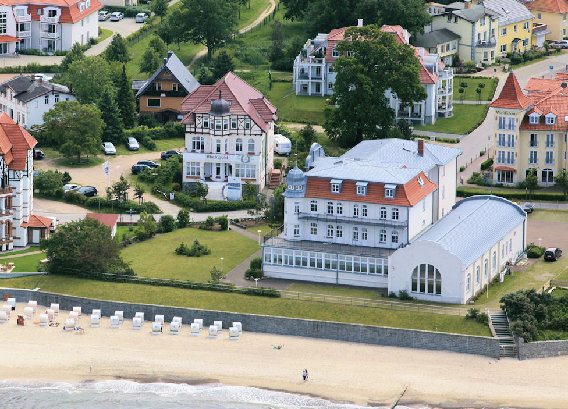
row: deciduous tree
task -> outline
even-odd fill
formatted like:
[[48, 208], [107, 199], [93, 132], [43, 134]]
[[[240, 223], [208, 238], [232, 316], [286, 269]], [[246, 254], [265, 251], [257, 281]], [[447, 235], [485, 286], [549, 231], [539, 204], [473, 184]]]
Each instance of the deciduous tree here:
[[95, 105], [83, 105], [76, 101], [61, 101], [43, 115], [45, 132], [49, 134], [49, 139], [54, 141], [58, 151], [68, 157], [76, 156], [79, 163], [82, 154], [94, 154], [99, 152], [101, 144], [101, 137], [104, 124], [101, 118], [101, 112]]
[[106, 89], [112, 86], [110, 65], [103, 57], [85, 57], [84, 59], [78, 60], [70, 64], [67, 77], [73, 87], [73, 91], [81, 104], [98, 103]]
[[385, 94], [388, 90], [397, 96], [403, 105], [408, 105], [425, 99], [427, 95], [419, 80], [420, 64], [411, 47], [405, 44], [398, 43], [392, 34], [382, 32], [376, 25], [363, 26], [347, 29], [345, 36], [353, 41], [337, 44], [337, 50], [341, 53], [352, 52], [351, 56], [342, 56], [337, 59], [335, 66], [337, 74], [331, 101], [333, 106], [326, 109], [326, 121], [324, 126], [329, 136], [345, 148], [352, 147], [364, 139], [374, 139], [386, 137], [390, 128], [394, 125], [395, 115]]
[[234, 70], [234, 65], [233, 61], [231, 57], [227, 52], [223, 50], [218, 55], [215, 60], [213, 68], [213, 75], [216, 81], [221, 78], [227, 73]]
[[565, 200], [568, 196], [568, 173], [566, 170], [562, 170], [554, 179], [555, 183], [555, 185], [559, 187], [562, 190]]
[[79, 42], [74, 42], [72, 48], [67, 53], [62, 61], [60, 65], [62, 72], [66, 72], [71, 64], [75, 61], [81, 60], [85, 58], [85, 55], [82, 47]]
[[424, 27], [430, 23], [432, 18], [427, 12], [423, 0], [377, 0], [378, 4], [378, 26], [385, 24], [390, 25], [399, 25], [412, 33], [424, 33]]
[[168, 0], [152, 0], [151, 3], [150, 8], [152, 12], [156, 15], [160, 17], [160, 22], [162, 22], [164, 16], [166, 15], [168, 7]]
[[109, 61], [117, 61], [123, 63], [127, 63], [130, 59], [128, 52], [126, 40], [119, 34], [113, 36], [111, 43], [108, 46], [104, 53], [105, 58]]
[[123, 175], [121, 175], [119, 181], [115, 182], [112, 186], [112, 192], [114, 197], [120, 202], [126, 201], [127, 197], [127, 192], [130, 187], [130, 186], [129, 182], [125, 179]]
[[140, 71], [145, 73], [152, 74], [161, 66], [161, 60], [155, 51], [151, 49], [147, 49], [144, 53], [140, 65]]

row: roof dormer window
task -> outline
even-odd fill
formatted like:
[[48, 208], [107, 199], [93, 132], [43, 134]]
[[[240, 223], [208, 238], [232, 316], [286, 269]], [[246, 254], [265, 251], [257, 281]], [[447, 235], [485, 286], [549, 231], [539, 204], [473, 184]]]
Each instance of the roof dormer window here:
[[529, 123], [532, 124], [538, 124], [540, 119], [540, 115], [538, 113], [534, 112], [529, 115]]
[[342, 182], [341, 180], [333, 179], [332, 179], [330, 183], [331, 183], [331, 193], [335, 193], [339, 194], [341, 192], [341, 188]]
[[545, 116], [545, 121], [547, 125], [554, 125], [556, 121], [556, 115], [552, 114], [554, 113], [550, 113]]
[[417, 180], [419, 185], [422, 187], [424, 186], [424, 181], [422, 177], [420, 175]]
[[332, 57], [336, 58], [340, 56], [340, 54], [338, 50], [337, 52], [335, 45], [332, 49]]
[[367, 192], [367, 187], [368, 183], [366, 182], [357, 182], [356, 185], [356, 194], [360, 196], [366, 196]]
[[385, 198], [393, 198], [395, 197], [396, 185], [386, 184], [385, 187]]

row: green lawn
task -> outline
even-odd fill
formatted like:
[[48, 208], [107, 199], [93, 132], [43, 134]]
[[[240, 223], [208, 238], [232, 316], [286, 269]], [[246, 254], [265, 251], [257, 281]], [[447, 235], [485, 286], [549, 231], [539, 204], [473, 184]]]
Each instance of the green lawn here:
[[[120, 241], [122, 241], [123, 235], [126, 234], [128, 238], [132, 238], [135, 235], [134, 231], [130, 231], [130, 226], [117, 226], [117, 229], [115, 237]], [[136, 226], [133, 226], [135, 230]]]
[[552, 221], [563, 222], [568, 223], [568, 211], [558, 210], [535, 210], [534, 212], [528, 215], [528, 218], [532, 220], [547, 220]]
[[258, 234], [258, 230], [261, 230], [261, 237], [262, 237], [267, 234], [272, 230], [272, 226], [271, 228], [268, 223], [264, 223], [257, 226], [249, 227], [248, 226], [247, 230], [254, 233], [254, 234]]
[[99, 43], [102, 41], [103, 41], [112, 35], [113, 33], [111, 30], [102, 28], [99, 28], [100, 32], [100, 35], [97, 39], [97, 43]]
[[[484, 85], [481, 94], [481, 101], [490, 101], [493, 99], [498, 80], [497, 78], [486, 78], [464, 77], [455, 76], [453, 82], [453, 87], [454, 85], [453, 94], [454, 102], [462, 101], [462, 95], [464, 101], [478, 101], [478, 95], [476, 89], [480, 83]], [[460, 95], [459, 90], [464, 82], [468, 86], [464, 88], [464, 93]]]
[[189, 290], [133, 284], [126, 284], [98, 281], [61, 276], [48, 275], [1, 280], [2, 287], [31, 288], [39, 287], [44, 291], [54, 292], [99, 299], [205, 309], [321, 320], [416, 329], [433, 331], [458, 333], [471, 335], [490, 336], [488, 327], [471, 320], [466, 320], [462, 317], [446, 315], [419, 313], [321, 303], [242, 295], [207, 291]]
[[335, 142], [328, 138], [325, 133], [317, 133], [317, 141], [324, 149], [327, 156], [331, 156], [338, 157], [344, 154], [348, 150], [341, 147]]
[[306, 283], [294, 283], [285, 289], [288, 291], [295, 291], [316, 294], [333, 295], [331, 296], [348, 297], [370, 299], [385, 299], [379, 293], [370, 289], [351, 288], [347, 287], [339, 286], [316, 284]]
[[33, 254], [25, 256], [12, 258], [4, 258], [0, 260], [1, 264], [2, 263], [14, 262], [15, 266], [14, 272], [35, 272], [39, 270], [37, 268], [40, 261], [46, 258], [45, 253], [40, 253], [38, 254]]
[[[223, 257], [223, 271], [228, 272], [252, 254], [259, 249], [257, 242], [232, 231], [208, 231], [189, 228], [174, 231], [124, 249], [121, 254], [124, 260], [130, 263], [135, 272], [140, 276], [189, 280], [199, 282], [207, 282], [210, 278], [210, 272], [213, 267], [221, 268], [220, 258]], [[183, 241], [190, 246], [195, 239], [211, 248], [211, 254], [200, 257], [189, 257], [174, 254], [175, 248]]]
[[435, 124], [431, 125], [417, 126], [413, 128], [420, 130], [444, 133], [464, 135], [473, 131], [484, 119], [487, 113], [488, 105], [484, 104], [475, 104], [471, 105], [453, 104], [453, 116], [449, 118], [438, 118]]

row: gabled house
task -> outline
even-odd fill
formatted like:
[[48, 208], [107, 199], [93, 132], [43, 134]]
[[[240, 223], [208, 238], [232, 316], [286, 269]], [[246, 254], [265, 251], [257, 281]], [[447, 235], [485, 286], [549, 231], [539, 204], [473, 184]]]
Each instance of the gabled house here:
[[418, 33], [415, 42], [416, 46], [421, 47], [428, 51], [429, 53], [438, 55], [443, 63], [447, 65], [452, 65], [454, 57], [458, 54], [459, 43], [460, 39], [459, 35], [445, 28], [426, 32], [422, 34]]
[[546, 25], [549, 31], [546, 37], [547, 40], [561, 40], [568, 36], [568, 0], [527, 0], [522, 2], [532, 13], [535, 17], [534, 23], [537, 23]]
[[157, 121], [164, 123], [168, 121], [178, 121], [183, 117], [181, 107], [183, 99], [201, 85], [199, 83], [174, 53], [170, 51], [162, 66], [153, 74], [151, 78], [142, 84], [138, 81], [133, 81], [133, 88], [139, 87], [136, 97], [139, 102], [139, 110], [140, 114], [150, 114], [154, 116]]
[[71, 101], [76, 99], [73, 93], [66, 87], [59, 84], [51, 83], [43, 81], [42, 77], [28, 76], [21, 75], [0, 84], [0, 112], [4, 112], [17, 123], [26, 128], [36, 125], [43, 125], [43, 115], [52, 108], [60, 101]]
[[[438, 117], [451, 117], [453, 113], [453, 71], [442, 62], [437, 54], [431, 54], [423, 48], [414, 48], [416, 56], [420, 63], [420, 82], [425, 89], [428, 97], [423, 101], [417, 102], [411, 107], [404, 107], [398, 98], [388, 90], [386, 94], [390, 106], [395, 112], [397, 121], [404, 120], [414, 125], [433, 124]], [[296, 95], [314, 95], [323, 96], [332, 94], [336, 76], [334, 65], [336, 60], [340, 55], [336, 48], [337, 44], [345, 41], [344, 37], [347, 27], [332, 30], [329, 34], [319, 34], [312, 40], [308, 40], [294, 62], [293, 75], [293, 81]], [[380, 29], [395, 36], [398, 43], [409, 44], [410, 33], [400, 26], [390, 26], [384, 25]], [[359, 26], [363, 26], [363, 21], [359, 19]]]
[[108, 227], [111, 229], [111, 237], [115, 237], [117, 229], [117, 225], [119, 217], [119, 214], [111, 214], [91, 213], [87, 213], [84, 219], [89, 218], [99, 221], [99, 223]]
[[505, 57], [510, 52], [515, 53], [524, 52], [532, 48], [532, 30], [534, 17], [524, 3], [516, 0], [485, 0], [481, 3], [487, 9], [498, 15], [498, 26], [499, 30], [497, 38], [497, 49], [501, 57]]

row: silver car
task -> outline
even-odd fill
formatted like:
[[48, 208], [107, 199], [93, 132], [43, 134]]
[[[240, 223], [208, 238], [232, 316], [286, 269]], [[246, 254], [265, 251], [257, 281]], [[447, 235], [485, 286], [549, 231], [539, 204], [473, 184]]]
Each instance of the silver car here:
[[116, 149], [114, 145], [110, 142], [105, 142], [102, 144], [102, 148], [105, 154], [108, 155], [115, 155], [116, 153]]
[[127, 142], [128, 148], [131, 151], [138, 151], [140, 147], [138, 141], [133, 137], [129, 137]]

